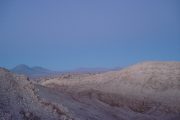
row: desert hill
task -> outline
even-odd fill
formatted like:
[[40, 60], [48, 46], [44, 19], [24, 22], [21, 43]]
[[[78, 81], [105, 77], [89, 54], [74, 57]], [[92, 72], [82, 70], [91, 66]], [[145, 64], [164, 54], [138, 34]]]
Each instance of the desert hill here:
[[66, 79], [60, 78], [55, 78], [47, 81], [43, 81], [41, 84], [49, 87], [66, 91], [73, 95], [77, 98], [85, 97], [94, 98], [111, 106], [123, 108], [127, 108], [135, 112], [135, 113], [139, 113], [152, 116], [152, 118], [157, 120], [161, 119], [165, 120], [166, 119], [172, 120], [176, 119], [180, 119], [180, 62], [143, 62], [145, 63], [140, 63], [129, 67], [119, 71], [115, 71], [92, 75], [84, 76], [73, 79], [73, 77], [67, 78]]

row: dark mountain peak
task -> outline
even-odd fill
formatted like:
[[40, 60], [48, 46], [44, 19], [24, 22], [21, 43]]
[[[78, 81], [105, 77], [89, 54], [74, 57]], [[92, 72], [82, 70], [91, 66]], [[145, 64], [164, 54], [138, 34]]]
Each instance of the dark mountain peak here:
[[22, 74], [30, 76], [40, 76], [52, 73], [52, 71], [42, 67], [38, 66], [32, 67], [28, 67], [30, 66], [23, 64], [19, 64], [21, 65], [18, 65], [12, 69], [10, 70], [13, 72], [18, 74]]
[[20, 74], [29, 73], [31, 72], [31, 68], [28, 66], [24, 64], [19, 64], [21, 65], [18, 65], [11, 70], [12, 72]]
[[17, 68], [30, 68], [28, 65], [24, 64], [20, 64], [15, 67], [12, 69]]

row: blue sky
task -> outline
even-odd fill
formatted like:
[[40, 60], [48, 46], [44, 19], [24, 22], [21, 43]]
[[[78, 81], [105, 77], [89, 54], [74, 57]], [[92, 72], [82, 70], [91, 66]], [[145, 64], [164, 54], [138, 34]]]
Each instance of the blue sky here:
[[40, 65], [55, 70], [67, 70], [82, 67], [105, 67], [110, 68], [118, 66], [127, 66], [138, 62], [154, 60], [163, 61], [180, 61], [180, 4], [179, 0], [0, 0], [0, 65], [1, 66], [11, 68], [18, 64], [26, 64], [32, 66]]

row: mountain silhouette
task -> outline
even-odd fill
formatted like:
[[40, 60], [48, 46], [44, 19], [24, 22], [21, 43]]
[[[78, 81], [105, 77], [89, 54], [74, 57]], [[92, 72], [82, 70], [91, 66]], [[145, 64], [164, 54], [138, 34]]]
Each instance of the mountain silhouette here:
[[38, 76], [47, 75], [52, 73], [54, 72], [50, 70], [39, 66], [32, 67], [28, 67], [30, 66], [23, 64], [19, 64], [21, 65], [18, 65], [12, 69], [10, 70], [13, 72], [17, 74], [23, 74], [29, 76]]

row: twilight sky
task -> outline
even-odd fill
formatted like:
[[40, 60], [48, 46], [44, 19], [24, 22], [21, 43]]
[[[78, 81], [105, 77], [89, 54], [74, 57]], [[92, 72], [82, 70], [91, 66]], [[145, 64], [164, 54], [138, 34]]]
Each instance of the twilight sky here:
[[0, 0], [0, 66], [11, 68], [18, 64], [26, 64], [30, 66], [42, 66], [50, 69], [59, 70], [67, 70], [82, 67], [105, 67], [109, 68], [119, 66], [125, 66], [143, 61], [157, 60], [168, 61], [180, 61], [180, 0]]

